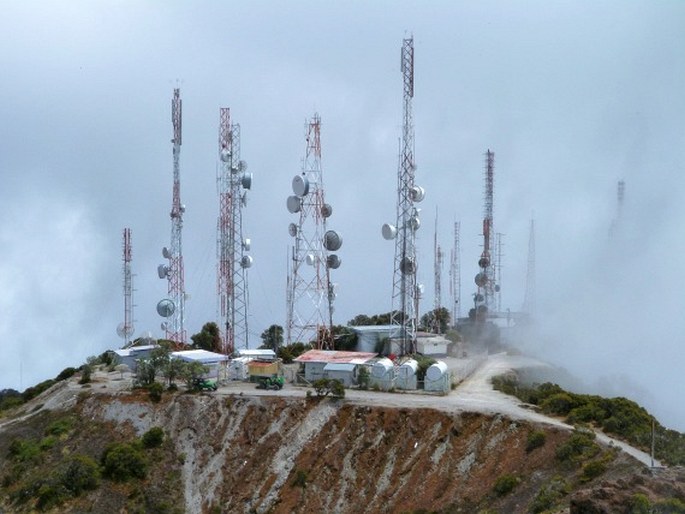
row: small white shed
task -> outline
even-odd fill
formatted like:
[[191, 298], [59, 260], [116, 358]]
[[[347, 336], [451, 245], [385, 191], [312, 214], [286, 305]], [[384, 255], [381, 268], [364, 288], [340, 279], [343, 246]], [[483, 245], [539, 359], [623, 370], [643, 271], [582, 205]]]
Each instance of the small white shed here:
[[172, 352], [172, 358], [176, 358], [188, 362], [199, 362], [208, 367], [209, 371], [204, 376], [207, 378], [218, 378], [219, 374], [219, 369], [224, 366], [229, 359], [226, 355], [208, 351], [206, 350], [189, 350], [185, 351]]
[[117, 364], [125, 364], [132, 372], [136, 371], [138, 360], [148, 358], [153, 349], [158, 348], [158, 344], [154, 344], [148, 345], [135, 346], [124, 349], [114, 350], [115, 357]]
[[345, 387], [350, 387], [356, 383], [357, 373], [357, 364], [353, 363], [327, 363], [323, 369], [324, 377], [331, 379], [335, 379], [341, 381]]

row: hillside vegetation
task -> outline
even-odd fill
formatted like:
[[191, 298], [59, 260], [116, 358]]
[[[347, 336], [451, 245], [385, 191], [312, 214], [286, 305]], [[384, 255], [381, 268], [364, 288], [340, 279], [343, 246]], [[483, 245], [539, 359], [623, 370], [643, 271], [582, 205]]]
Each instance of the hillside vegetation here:
[[685, 434], [664, 427], [642, 407], [630, 400], [622, 397], [612, 398], [605, 398], [596, 395], [580, 394], [566, 391], [556, 384], [548, 382], [540, 384], [523, 384], [514, 372], [493, 379], [493, 386], [498, 390], [517, 397], [522, 401], [539, 407], [541, 411], [547, 414], [563, 417], [565, 421], [572, 425], [586, 425], [597, 428], [647, 452], [651, 451], [652, 433], [654, 433], [654, 449], [656, 458], [669, 465], [685, 465]]
[[[92, 384], [80, 385], [76, 376], [58, 383], [28, 403], [8, 411], [0, 423], [0, 512], [20, 512], [265, 513], [356, 512], [439, 513], [538, 513], [566, 507], [572, 512], [683, 512], [655, 510], [661, 504], [679, 509], [685, 497], [684, 475], [654, 475], [618, 449], [601, 445], [586, 429], [573, 431], [478, 413], [451, 414], [430, 409], [406, 409], [358, 406], [340, 399], [232, 396], [167, 392], [155, 403], [144, 389], [114, 391], [96, 375]], [[624, 510], [589, 510], [601, 488], [603, 500]]]

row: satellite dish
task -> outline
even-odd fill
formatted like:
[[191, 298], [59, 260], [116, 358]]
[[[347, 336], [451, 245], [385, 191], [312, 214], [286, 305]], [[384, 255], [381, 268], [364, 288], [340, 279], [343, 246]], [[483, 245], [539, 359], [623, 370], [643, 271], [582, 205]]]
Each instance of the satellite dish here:
[[253, 259], [252, 257], [248, 255], [244, 255], [242, 258], [240, 263], [242, 268], [246, 269], [251, 267], [253, 263]]
[[293, 178], [292, 183], [292, 189], [295, 194], [299, 197], [303, 197], [307, 195], [309, 191], [309, 182], [305, 175], [298, 175]]
[[316, 261], [316, 257], [312, 254], [311, 253], [306, 255], [305, 260], [308, 265], [312, 266], [314, 265]]
[[484, 273], [477, 273], [474, 279], [475, 283], [478, 287], [483, 287], [487, 284], [488, 280], [487, 275]]
[[300, 211], [301, 207], [301, 199], [297, 196], [289, 196], [287, 199], [287, 207], [288, 211], [292, 213], [296, 213]]
[[249, 238], [245, 238], [243, 241], [242, 245], [244, 250], [249, 251], [251, 247], [251, 241]]
[[332, 215], [333, 211], [332, 206], [329, 204], [324, 203], [321, 208], [321, 214], [323, 218], [328, 218]]
[[397, 234], [397, 230], [395, 226], [386, 223], [382, 227], [382, 234], [383, 238], [387, 240], [391, 240], [395, 238]]
[[409, 195], [412, 201], [417, 202], [421, 202], [425, 197], [425, 190], [420, 186], [413, 186], [409, 191]]
[[487, 268], [489, 265], [489, 259], [486, 257], [481, 257], [478, 262], [479, 267], [483, 268]]
[[173, 301], [169, 299], [162, 299], [157, 305], [156, 309], [159, 315], [166, 318], [170, 317], [175, 311], [175, 305]]
[[298, 231], [298, 226], [294, 223], [290, 223], [288, 229], [289, 234], [293, 237], [294, 237], [297, 235]]
[[168, 248], [167, 247], [163, 247], [162, 249], [162, 253], [163, 257], [168, 259], [171, 258], [171, 254]]
[[243, 188], [248, 190], [251, 189], [253, 174], [251, 173], [244, 173], [241, 177], [241, 184]]
[[325, 249], [331, 251], [335, 251], [339, 250], [342, 245], [342, 238], [337, 232], [333, 230], [329, 230], [324, 234], [323, 243]]
[[134, 330], [133, 326], [131, 326], [125, 327], [124, 323], [121, 323], [117, 326], [116, 331], [117, 335], [122, 338], [127, 338], [129, 337], [133, 334]]
[[413, 258], [409, 257], [404, 257], [400, 262], [400, 270], [403, 274], [408, 275], [414, 274], [416, 272], [417, 268], [416, 262]]
[[337, 269], [339, 268], [341, 263], [341, 259], [335, 254], [331, 254], [327, 256], [326, 263], [328, 268], [333, 269]]
[[501, 289], [499, 284], [496, 284], [494, 287], [495, 292], [500, 292]]
[[229, 149], [225, 148], [223, 148], [220, 153], [220, 158], [222, 162], [229, 162], [231, 157], [231, 153]]
[[410, 217], [408, 222], [409, 226], [413, 231], [417, 231], [420, 227], [421, 224], [419, 219], [418, 216], [414, 216]]
[[159, 278], [162, 279], [167, 278], [169, 274], [169, 270], [168, 266], [164, 264], [160, 264], [157, 269]]

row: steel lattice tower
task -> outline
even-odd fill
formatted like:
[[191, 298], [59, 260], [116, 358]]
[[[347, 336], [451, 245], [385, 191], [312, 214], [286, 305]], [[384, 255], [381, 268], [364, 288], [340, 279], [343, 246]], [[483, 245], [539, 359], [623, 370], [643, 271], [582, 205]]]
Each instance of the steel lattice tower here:
[[438, 311], [442, 308], [441, 279], [443, 263], [443, 253], [438, 241], [437, 233], [438, 219], [437, 207], [436, 212], [434, 238], [434, 321], [434, 333], [440, 333], [440, 324], [438, 316]]
[[494, 153], [487, 149], [485, 167], [484, 209], [483, 220], [483, 250], [478, 263], [480, 271], [476, 276], [475, 281], [478, 288], [474, 301], [477, 319], [484, 319], [495, 305], [495, 267], [492, 254], [492, 236], [494, 235], [493, 220], [494, 167]]
[[133, 278], [131, 266], [132, 260], [132, 253], [131, 228], [123, 228], [123, 240], [122, 244], [123, 252], [123, 265], [122, 269], [123, 281], [124, 313], [124, 320], [117, 328], [117, 334], [127, 342], [128, 338], [134, 333], [133, 300]]
[[186, 343], [185, 317], [185, 303], [184, 268], [182, 250], [182, 229], [185, 206], [181, 203], [180, 192], [180, 152], [182, 141], [182, 103], [180, 97], [180, 90], [175, 87], [172, 100], [173, 148], [173, 187], [172, 208], [170, 213], [171, 221], [171, 243], [169, 248], [163, 249], [163, 256], [169, 260], [168, 266], [161, 266], [159, 272], [160, 278], [167, 278], [168, 284], [168, 296], [172, 303], [171, 313], [167, 316], [168, 320], [163, 325], [166, 332], [166, 338], [177, 343]]
[[523, 312], [528, 314], [531, 318], [534, 314], [536, 309], [536, 294], [535, 247], [535, 232], [534, 219], [531, 219], [530, 227], [528, 253], [526, 284], [523, 308]]
[[454, 222], [454, 241], [450, 256], [450, 294], [452, 301], [452, 322], [455, 327], [460, 315], [461, 293], [460, 260], [460, 222]]
[[240, 158], [240, 125], [231, 123], [229, 108], [220, 108], [219, 142], [219, 155], [220, 167], [217, 182], [219, 198], [219, 215], [217, 225], [217, 257], [218, 261], [217, 278], [219, 324], [222, 332], [223, 351], [231, 355], [237, 346], [248, 348], [248, 316], [249, 296], [247, 270], [252, 265], [252, 257], [247, 253], [250, 249], [250, 239], [243, 239], [242, 216], [242, 208], [246, 205], [247, 191], [251, 188], [252, 174], [245, 172], [246, 164]]
[[395, 246], [391, 324], [398, 327], [392, 337], [400, 340], [400, 353], [403, 355], [416, 353], [416, 329], [418, 322], [418, 302], [420, 294], [417, 279], [418, 264], [416, 256], [415, 233], [420, 224], [418, 215], [419, 211], [413, 204], [422, 200], [425, 194], [423, 189], [414, 183], [416, 166], [414, 155], [415, 148], [412, 103], [414, 92], [414, 47], [413, 38], [403, 39], [401, 55], [401, 70], [403, 77], [403, 126], [400, 157], [398, 168], [396, 225], [383, 225], [383, 236], [387, 239], [395, 239]]
[[331, 335], [333, 304], [335, 294], [330, 278], [330, 269], [339, 268], [340, 260], [336, 254], [329, 252], [338, 251], [343, 239], [334, 231], [326, 229], [326, 220], [332, 213], [331, 205], [325, 203], [321, 160], [320, 117], [316, 113], [305, 125], [306, 146], [302, 172], [293, 179], [292, 185], [295, 195], [288, 198], [287, 206], [290, 212], [298, 215], [298, 222], [290, 224], [289, 231], [294, 238], [294, 246], [290, 249], [286, 298], [287, 304], [286, 343], [291, 344], [295, 342], [314, 343], [318, 349], [334, 349]]

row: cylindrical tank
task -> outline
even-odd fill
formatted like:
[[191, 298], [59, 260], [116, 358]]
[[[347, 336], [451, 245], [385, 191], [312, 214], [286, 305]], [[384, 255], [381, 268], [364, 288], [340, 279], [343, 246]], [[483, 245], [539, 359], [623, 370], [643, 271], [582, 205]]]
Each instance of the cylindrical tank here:
[[426, 372], [426, 381], [438, 381], [446, 374], [448, 369], [446, 363], [442, 361], [437, 361], [428, 368]]
[[372, 367], [372, 376], [378, 378], [382, 378], [388, 374], [393, 368], [393, 363], [390, 359], [386, 358], [382, 358], [375, 362]]
[[406, 361], [399, 367], [398, 372], [399, 377], [403, 379], [407, 379], [415, 375], [418, 369], [418, 363], [415, 359], [411, 359]]

